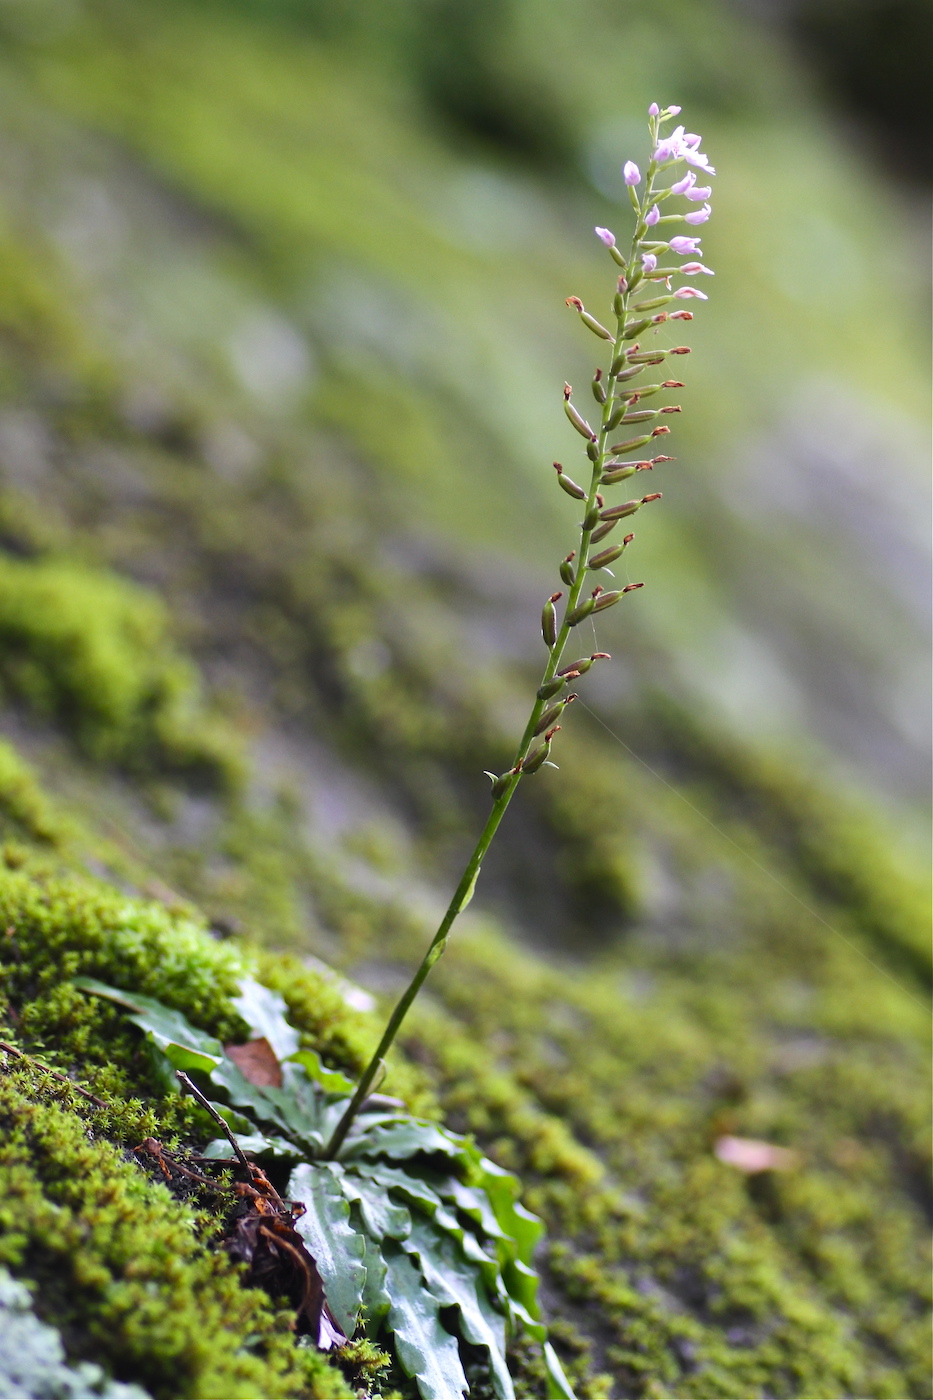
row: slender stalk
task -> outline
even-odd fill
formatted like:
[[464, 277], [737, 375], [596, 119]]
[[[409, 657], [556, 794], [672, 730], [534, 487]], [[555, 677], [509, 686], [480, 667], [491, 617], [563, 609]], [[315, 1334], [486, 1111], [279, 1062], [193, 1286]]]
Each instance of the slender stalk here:
[[[539, 722], [551, 699], [536, 699], [517, 749], [505, 790], [498, 796], [451, 901], [419, 967], [395, 1007], [375, 1051], [347, 1107], [322, 1154], [328, 1160], [335, 1158], [362, 1106], [408, 1012], [431, 969], [444, 952], [451, 926], [471, 899], [484, 857], [523, 775], [521, 765], [528, 754]], [[556, 676], [572, 629], [568, 620], [579, 603], [586, 579], [590, 540], [595, 523], [586, 524], [592, 516], [607, 456], [608, 425], [618, 398], [615, 379], [609, 374], [589, 489], [583, 507], [584, 517], [576, 556], [578, 564], [566, 603], [563, 622], [549, 654], [540, 685], [544, 687]], [[611, 345], [611, 365], [623, 351], [628, 320], [629, 289], [636, 276], [639, 243], [645, 232], [644, 217], [650, 207], [656, 168], [654, 161], [648, 168], [644, 195], [638, 202], [630, 258], [622, 273], [616, 316], [616, 333]], [[657, 127], [653, 118], [652, 139], [656, 141]]]

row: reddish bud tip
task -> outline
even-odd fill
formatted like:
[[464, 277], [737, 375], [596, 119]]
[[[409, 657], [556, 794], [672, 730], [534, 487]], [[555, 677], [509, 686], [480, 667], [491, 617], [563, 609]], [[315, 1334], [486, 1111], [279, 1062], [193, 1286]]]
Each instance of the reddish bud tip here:
[[636, 464], [636, 471], [651, 470], [653, 465], [653, 461], [643, 461]]
[[658, 426], [653, 429], [651, 436], [655, 437], [659, 435], [669, 434], [671, 430], [665, 426]]
[[681, 346], [670, 349], [669, 353], [679, 355], [691, 353], [691, 348], [687, 346]]
[[569, 400], [572, 394], [572, 390], [571, 386], [567, 383], [565, 383], [563, 392], [565, 400]]
[[544, 735], [544, 740], [547, 744], [552, 740], [554, 735], [561, 729], [561, 725], [555, 725]]
[[572, 307], [582, 312], [584, 308], [581, 300], [574, 296], [570, 296], [565, 301], [565, 305]]
[[621, 591], [624, 593], [640, 589], [644, 587], [644, 583], [636, 583], [625, 586]]
[[651, 318], [651, 323], [655, 325], [663, 324], [672, 317], [669, 313], [661, 312]]
[[592, 595], [594, 598], [599, 596], [604, 590], [603, 585], [597, 585], [592, 591]]
[[634, 534], [630, 533], [623, 538], [623, 545], [629, 545], [634, 538]]
[[684, 321], [693, 319], [693, 312], [683, 310], [679, 310], [670, 314], [670, 319], [684, 320]]
[[563, 467], [561, 463], [556, 461], [551, 463], [559, 475], [563, 472]]
[[611, 659], [610, 654], [606, 653], [599, 652], [591, 654], [590, 661], [594, 661], [597, 659]]
[[661, 387], [673, 389], [676, 388], [684, 387], [684, 383], [681, 381], [668, 380], [663, 382]]
[[566, 558], [564, 562], [569, 563], [573, 560], [576, 554], [576, 551], [571, 551]]
[[[601, 368], [596, 368], [594, 375], [594, 381], [598, 383], [601, 381], [603, 372]], [[679, 385], [675, 387], [683, 387]]]
[[556, 603], [564, 595], [559, 591], [550, 596], [549, 601], [552, 603]]
[[651, 461], [649, 465], [663, 462], [676, 460], [675, 457], [667, 455], [656, 455]]
[[623, 293], [628, 290], [628, 284], [624, 275], [620, 275], [617, 284], [617, 289], [619, 293]]
[[682, 412], [682, 407], [678, 405], [664, 406], [660, 411], [663, 414], [673, 414]]
[[655, 492], [645, 496], [642, 500], [642, 504], [648, 503], [656, 499], [660, 499], [663, 493], [659, 492]]
[[602, 509], [604, 505], [604, 500], [601, 494], [597, 493], [595, 500], [597, 505]]
[[565, 705], [569, 705], [579, 697], [576, 693], [570, 693], [566, 698]]

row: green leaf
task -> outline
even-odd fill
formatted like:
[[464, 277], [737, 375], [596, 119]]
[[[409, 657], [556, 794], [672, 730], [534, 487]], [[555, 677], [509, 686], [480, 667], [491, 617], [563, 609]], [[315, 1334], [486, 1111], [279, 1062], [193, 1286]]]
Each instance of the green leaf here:
[[[243, 1152], [256, 1158], [271, 1157], [293, 1161], [300, 1160], [302, 1154], [300, 1148], [280, 1137], [257, 1134], [246, 1134], [236, 1133], [236, 1138]], [[203, 1157], [234, 1161], [236, 1157], [230, 1144], [224, 1137], [210, 1141], [204, 1149]]]
[[381, 1251], [381, 1243], [373, 1239], [363, 1227], [358, 1205], [351, 1206], [351, 1221], [359, 1226], [365, 1249], [363, 1259], [366, 1275], [362, 1298], [362, 1304], [367, 1335], [375, 1341], [382, 1323], [388, 1312], [391, 1302], [386, 1286], [387, 1267]]
[[544, 1231], [543, 1222], [517, 1202], [520, 1188], [517, 1178], [486, 1158], [480, 1158], [478, 1165], [482, 1174], [481, 1184], [487, 1195], [498, 1222], [505, 1234], [515, 1241], [518, 1260], [527, 1265], [531, 1265], [535, 1249]]
[[318, 1054], [313, 1050], [307, 1049], [297, 1051], [286, 1058], [292, 1063], [297, 1063], [303, 1067], [310, 1079], [316, 1082], [325, 1092], [350, 1096], [356, 1087], [352, 1081], [339, 1071], [329, 1070], [323, 1065]]
[[457, 1157], [460, 1151], [460, 1142], [455, 1136], [442, 1130], [436, 1124], [414, 1119], [400, 1120], [396, 1114], [390, 1123], [378, 1123], [370, 1127], [364, 1123], [362, 1131], [352, 1136], [341, 1154], [342, 1159], [347, 1161], [362, 1157], [385, 1157], [402, 1161], [419, 1153]]
[[489, 1354], [490, 1374], [495, 1394], [502, 1400], [514, 1400], [514, 1388], [505, 1360], [505, 1319], [493, 1309], [480, 1278], [467, 1265], [451, 1239], [440, 1234], [423, 1220], [416, 1220], [404, 1247], [409, 1253], [417, 1255], [426, 1286], [441, 1306], [456, 1306], [460, 1313], [460, 1330], [468, 1342], [486, 1348]]
[[154, 999], [135, 993], [130, 994], [89, 978], [77, 978], [73, 984], [80, 990], [109, 999], [125, 1007], [132, 1013], [128, 1018], [150, 1036], [153, 1042], [177, 1069], [211, 1071], [223, 1058], [223, 1047], [219, 1041], [195, 1028], [178, 1012], [167, 1008]]
[[291, 1174], [287, 1190], [288, 1197], [304, 1204], [307, 1212], [295, 1222], [295, 1228], [305, 1241], [321, 1276], [327, 1301], [337, 1323], [348, 1337], [352, 1337], [356, 1327], [366, 1279], [364, 1263], [365, 1245], [363, 1237], [350, 1223], [350, 1207], [342, 1188], [342, 1172], [334, 1163], [300, 1163]]
[[280, 995], [248, 977], [239, 981], [240, 996], [232, 999], [233, 1004], [256, 1038], [266, 1038], [279, 1060], [285, 1060], [293, 1056], [300, 1046], [300, 1035], [287, 1021], [285, 1015], [288, 1006]]
[[410, 1233], [412, 1221], [409, 1211], [402, 1206], [393, 1204], [387, 1192], [366, 1176], [348, 1172], [343, 1177], [344, 1195], [358, 1204], [365, 1229], [374, 1240], [379, 1241], [387, 1237], [402, 1240]]
[[460, 1400], [467, 1388], [456, 1340], [440, 1323], [438, 1303], [425, 1288], [419, 1271], [398, 1245], [387, 1242], [384, 1253], [387, 1268], [386, 1286], [390, 1299], [388, 1322], [394, 1337], [396, 1356], [404, 1372], [415, 1379], [422, 1400]]
[[353, 1164], [354, 1174], [364, 1175], [386, 1190], [396, 1190], [417, 1207], [430, 1214], [442, 1206], [441, 1198], [421, 1176], [413, 1176], [399, 1168], [393, 1168], [381, 1163], [368, 1161]]
[[564, 1373], [553, 1347], [549, 1342], [545, 1341], [543, 1345], [543, 1352], [548, 1384], [547, 1395], [547, 1400], [576, 1400], [574, 1393]]
[[254, 1085], [230, 1059], [225, 1057], [211, 1071], [211, 1082], [224, 1089], [232, 1104], [250, 1109], [260, 1122], [278, 1129], [311, 1154], [319, 1150], [323, 1142], [321, 1127], [321, 1100], [300, 1066], [286, 1063], [282, 1066], [283, 1088]]

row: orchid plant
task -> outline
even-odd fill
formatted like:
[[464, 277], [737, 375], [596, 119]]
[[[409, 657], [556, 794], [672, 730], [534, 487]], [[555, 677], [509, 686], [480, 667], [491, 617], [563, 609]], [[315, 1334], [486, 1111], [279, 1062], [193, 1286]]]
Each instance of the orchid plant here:
[[[586, 327], [604, 343], [607, 363], [596, 369], [591, 385], [599, 416], [594, 428], [574, 403], [571, 385], [564, 385], [564, 411], [583, 442], [590, 483], [581, 486], [558, 461], [553, 464], [559, 486], [583, 511], [577, 546], [560, 562], [559, 573], [566, 590], [554, 591], [544, 604], [540, 623], [548, 659], [510, 769], [500, 774], [488, 773], [492, 786], [492, 809], [447, 909], [419, 967], [392, 1012], [379, 1043], [325, 1149], [324, 1156], [334, 1160], [383, 1068], [386, 1056], [426, 978], [444, 952], [452, 926], [472, 898], [484, 858], [520, 782], [552, 764], [550, 756], [564, 710], [577, 696], [568, 688], [606, 654], [597, 651], [564, 665], [565, 651], [576, 628], [589, 617], [612, 607], [643, 583], [607, 589], [600, 579], [632, 543], [631, 532], [619, 542], [606, 542], [620, 522], [662, 496], [657, 491], [616, 504], [608, 504], [607, 490], [672, 458], [664, 453], [647, 458], [639, 455], [672, 430], [662, 419], [681, 412], [680, 406], [642, 407], [654, 395], [684, 387], [679, 378], [644, 384], [640, 377], [649, 369], [690, 351], [686, 345], [662, 346], [654, 337], [671, 323], [692, 321], [693, 315], [682, 303], [709, 298], [691, 282], [674, 286], [674, 279], [714, 274], [701, 260], [700, 235], [659, 236], [662, 225], [700, 226], [710, 218], [712, 186], [698, 184], [698, 175], [715, 176], [698, 136], [680, 125], [663, 132], [682, 108], [649, 105], [650, 156], [644, 177], [633, 160], [626, 160], [621, 173], [636, 215], [629, 251], [623, 252], [609, 228], [594, 229], [619, 270], [611, 306], [614, 329], [606, 328], [575, 296], [566, 299]], [[669, 253], [688, 261], [669, 263]], [[668, 202], [685, 199], [687, 207]], [[665, 184], [672, 172], [680, 178]]]
[[[695, 134], [661, 130], [681, 109], [650, 106], [652, 149], [645, 175], [629, 160], [621, 172], [635, 211], [635, 227], [627, 254], [607, 227], [594, 230], [618, 268], [611, 307], [616, 328], [608, 329], [574, 296], [566, 302], [605, 346], [606, 362], [592, 378], [599, 419], [593, 428], [564, 386], [564, 411], [583, 444], [590, 482], [583, 487], [555, 461], [558, 485], [583, 510], [577, 545], [558, 566], [564, 588], [547, 597], [540, 622], [548, 659], [510, 769], [491, 778], [492, 809], [432, 943], [385, 1027], [377, 1049], [356, 1086], [301, 1045], [281, 997], [246, 976], [233, 1003], [254, 1038], [245, 1045], [223, 1045], [152, 998], [83, 978], [75, 986], [121, 1005], [147, 1038], [155, 1072], [169, 1093], [181, 1081], [225, 1134], [190, 1162], [171, 1158], [154, 1138], [141, 1145], [167, 1176], [172, 1170], [209, 1188], [263, 1196], [252, 1223], [274, 1216], [278, 1233], [266, 1231], [266, 1247], [305, 1261], [300, 1325], [317, 1347], [338, 1349], [362, 1329], [371, 1341], [390, 1347], [399, 1369], [413, 1380], [421, 1400], [451, 1400], [479, 1390], [500, 1400], [515, 1400], [506, 1357], [508, 1339], [524, 1335], [541, 1344], [548, 1400], [574, 1400], [539, 1313], [533, 1256], [543, 1225], [519, 1204], [519, 1182], [483, 1155], [471, 1140], [406, 1113], [403, 1103], [372, 1093], [400, 1027], [475, 888], [484, 857], [520, 782], [549, 765], [562, 714], [576, 696], [569, 687], [606, 654], [596, 651], [565, 664], [569, 639], [584, 620], [613, 606], [642, 584], [607, 589], [601, 581], [634, 538], [610, 539], [620, 523], [660, 496], [658, 491], [610, 505], [609, 489], [672, 458], [640, 455], [671, 430], [664, 419], [681, 411], [679, 405], [642, 406], [654, 396], [683, 387], [680, 379], [641, 383], [646, 370], [689, 352], [686, 345], [663, 346], [658, 335], [669, 324], [693, 319], [683, 303], [706, 295], [681, 276], [713, 275], [701, 261], [699, 235], [656, 236], [662, 224], [702, 225], [710, 216], [710, 187], [698, 185], [696, 171], [714, 174]], [[238, 1162], [244, 1180], [227, 1187], [204, 1175], [208, 1163]], [[253, 1266], [257, 1255], [246, 1225], [226, 1246]], [[246, 1155], [288, 1174], [285, 1199]], [[692, 168], [670, 184], [664, 178], [684, 164]]]

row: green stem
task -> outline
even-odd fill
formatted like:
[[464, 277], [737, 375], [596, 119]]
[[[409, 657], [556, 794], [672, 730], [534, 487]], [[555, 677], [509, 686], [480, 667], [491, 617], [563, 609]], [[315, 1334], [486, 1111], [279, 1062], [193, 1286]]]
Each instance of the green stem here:
[[[346, 1109], [322, 1154], [325, 1160], [335, 1159], [377, 1076], [411, 1006], [432, 968], [444, 952], [451, 926], [471, 900], [483, 860], [522, 776], [521, 765], [529, 750], [540, 718], [550, 701], [537, 699], [513, 759], [511, 782], [497, 799], [450, 903], [425, 955], [410, 983], [395, 1006], [378, 1045]], [[615, 382], [610, 376], [597, 443], [598, 451], [593, 465], [590, 486], [583, 508], [584, 514], [577, 557], [578, 565], [568, 596], [562, 625], [548, 658], [540, 685], [544, 686], [555, 677], [572, 629], [567, 619], [578, 605], [587, 575], [587, 561], [592, 527], [586, 528], [585, 523], [594, 506], [607, 453], [608, 423], [616, 401]], [[631, 283], [638, 264], [638, 232], [650, 204], [654, 166], [649, 166], [645, 194], [637, 211], [630, 260], [625, 270]], [[622, 351], [625, 341], [629, 293], [626, 289], [617, 318], [617, 332], [612, 344], [611, 364]]]

